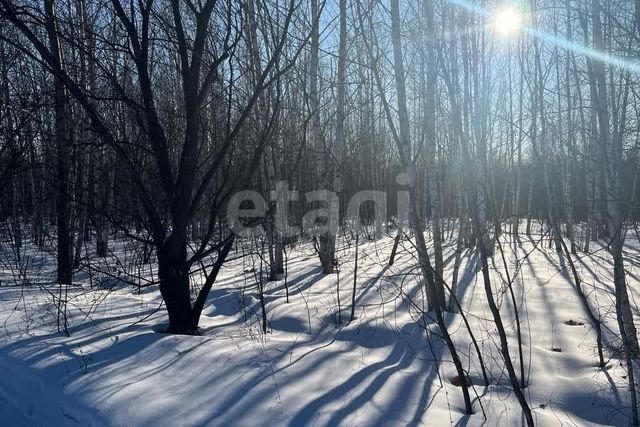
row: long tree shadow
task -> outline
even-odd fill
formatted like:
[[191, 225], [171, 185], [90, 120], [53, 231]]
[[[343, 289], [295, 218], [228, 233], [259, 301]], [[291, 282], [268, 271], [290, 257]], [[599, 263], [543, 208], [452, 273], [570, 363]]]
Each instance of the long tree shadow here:
[[[289, 424], [291, 426], [304, 424], [315, 418], [325, 408], [343, 401], [340, 409], [333, 411], [326, 425], [336, 425], [356, 413], [364, 406], [373, 401], [378, 393], [385, 394], [381, 389], [394, 377], [400, 377], [396, 383], [394, 397], [382, 406], [376, 406], [378, 422], [402, 422], [414, 425], [419, 423], [432, 395], [439, 364], [442, 360], [446, 347], [441, 339], [425, 343], [424, 328], [415, 323], [407, 323], [398, 330], [388, 330], [388, 334], [392, 334], [391, 351], [385, 360], [369, 365], [357, 372], [340, 384], [318, 397], [298, 411]], [[458, 297], [462, 302], [465, 294], [475, 275], [475, 256], [467, 264], [458, 288]], [[408, 293], [408, 298], [416, 298], [421, 285], [417, 282]], [[412, 406], [416, 407], [413, 416], [407, 420], [406, 413]], [[446, 320], [447, 328], [453, 323], [454, 316], [447, 316]], [[412, 372], [408, 374], [404, 372], [415, 363], [419, 366]], [[367, 343], [356, 340], [351, 341], [361, 347]], [[363, 389], [354, 396], [353, 391]], [[411, 347], [419, 351], [408, 351]], [[432, 360], [427, 365], [424, 360]]]
[[[316, 283], [328, 276], [322, 273], [322, 267], [315, 267], [287, 282], [287, 286], [289, 287], [289, 297], [294, 296], [302, 293], [311, 288]], [[286, 288], [283, 282], [274, 287], [265, 286], [265, 294], [276, 296], [282, 294]]]
[[[576, 287], [574, 278], [570, 273], [564, 253], [556, 253], [557, 258], [550, 256], [548, 251], [540, 250], [549, 264], [552, 265], [574, 293], [579, 301], [580, 298], [579, 291]], [[566, 399], [563, 400], [563, 406], [566, 406], [566, 411], [575, 411], [575, 408], [588, 406], [584, 402], [593, 402], [595, 401], [595, 396], [577, 392], [569, 399], [572, 404], [567, 404]], [[607, 370], [600, 371], [605, 375], [609, 389], [614, 399], [616, 406], [622, 405], [622, 401], [618, 387]], [[582, 409], [578, 415], [583, 419], [589, 420], [593, 422], [603, 422], [604, 420], [601, 412], [596, 409], [595, 412], [591, 410], [585, 411]], [[611, 340], [603, 335], [603, 346], [611, 351], [613, 349], [611, 345]], [[567, 360], [565, 363], [566, 367], [575, 369], [580, 367], [575, 361]], [[543, 285], [542, 292], [548, 302], [548, 306], [551, 306], [547, 293], [547, 289]], [[585, 267], [590, 268], [586, 262], [579, 257], [576, 257]], [[596, 364], [583, 366], [581, 368], [588, 369]], [[584, 318], [588, 318], [587, 313], [583, 313]], [[557, 318], [553, 323], [558, 324]], [[595, 404], [591, 403], [590, 410]], [[581, 398], [586, 400], [579, 401]]]
[[[386, 359], [367, 366], [354, 374], [341, 384], [326, 392], [309, 403], [295, 415], [289, 423], [291, 427], [310, 423], [324, 407], [342, 400], [348, 397], [348, 401], [337, 410], [333, 411], [325, 425], [338, 425], [365, 405], [373, 400], [376, 395], [392, 376], [398, 374], [409, 367], [414, 361], [414, 353], [410, 351], [403, 341], [392, 336], [398, 332], [388, 329], [384, 332], [392, 337], [388, 344], [393, 348]], [[408, 374], [408, 379], [398, 388], [393, 400], [385, 404], [385, 408], [376, 408], [380, 412], [376, 418], [381, 422], [390, 422], [402, 420], [406, 405], [412, 395], [420, 373]], [[417, 337], [421, 339], [421, 330], [415, 325], [407, 324], [402, 329], [413, 329], [418, 332]], [[356, 341], [348, 338], [359, 346], [366, 345], [368, 341]], [[352, 392], [359, 388], [363, 390], [353, 397]], [[409, 335], [415, 338], [416, 334], [409, 331]], [[366, 382], [366, 386], [360, 387]]]

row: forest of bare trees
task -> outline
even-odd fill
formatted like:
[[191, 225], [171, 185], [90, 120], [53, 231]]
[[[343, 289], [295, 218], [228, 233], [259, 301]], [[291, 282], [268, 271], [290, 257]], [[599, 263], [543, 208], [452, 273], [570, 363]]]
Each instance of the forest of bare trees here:
[[[312, 330], [309, 296], [301, 300], [292, 283], [301, 283], [289, 263], [298, 253], [333, 299], [314, 311], [336, 314], [336, 330], [352, 327], [365, 308], [366, 293], [381, 292], [382, 276], [394, 281], [395, 297], [406, 302], [413, 323], [445, 349], [432, 363], [450, 366], [452, 391], [462, 399], [448, 410], [458, 415], [429, 422], [428, 404], [418, 411], [426, 425], [443, 425], [468, 415], [500, 425], [482, 388], [500, 384], [515, 399], [521, 424], [554, 425], [539, 415], [546, 408], [530, 391], [541, 383], [529, 374], [538, 357], [530, 325], [555, 313], [582, 318], [590, 366], [604, 375], [615, 365], [619, 403], [613, 423], [639, 424], [635, 381], [640, 353], [636, 328], [640, 231], [640, 2], [629, 0], [129, 0], [0, 0], [0, 289], [22, 289], [19, 295], [6, 298], [14, 311], [26, 299], [23, 289], [37, 289], [50, 299], [57, 334], [67, 340], [99, 308], [78, 308], [77, 295], [93, 295], [95, 278], [108, 278], [126, 284], [133, 294], [150, 293], [161, 305], [157, 312], [168, 334], [207, 336], [201, 320], [210, 318], [221, 284], [253, 282], [246, 292], [254, 296], [260, 334], [274, 333], [276, 300], [295, 307]], [[581, 314], [563, 314], [563, 296], [540, 305], [540, 315], [528, 305], [530, 286], [553, 286], [555, 276], [565, 278]], [[541, 284], [521, 271], [539, 267], [538, 255], [551, 279]], [[361, 283], [371, 264], [382, 270], [369, 289]], [[478, 291], [471, 303], [465, 289], [475, 280]], [[374, 245], [378, 261], [366, 263], [369, 245]], [[187, 424], [226, 424], [216, 418]], [[290, 425], [312, 420], [299, 414]], [[567, 351], [550, 343], [550, 354]], [[410, 291], [405, 279], [418, 284]]]

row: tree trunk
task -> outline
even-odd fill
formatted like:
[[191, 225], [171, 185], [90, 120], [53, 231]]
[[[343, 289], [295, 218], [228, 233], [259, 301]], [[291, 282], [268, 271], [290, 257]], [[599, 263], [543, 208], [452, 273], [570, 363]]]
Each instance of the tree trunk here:
[[[68, 185], [70, 161], [70, 111], [68, 107], [66, 92], [63, 83], [58, 78], [54, 76], [54, 101], [56, 145], [56, 214], [57, 236], [57, 283], [70, 285], [72, 281], [71, 248], [71, 242], [68, 218], [69, 213]], [[63, 55], [58, 36], [57, 30], [55, 1], [51, 0], [44, 0], [46, 19], [46, 27], [50, 50], [57, 67], [63, 68]]]
[[[626, 338], [625, 346], [634, 357], [638, 355], [639, 347], [628, 295], [625, 274], [623, 255], [623, 236], [624, 218], [621, 207], [621, 200], [622, 189], [619, 170], [621, 166], [621, 154], [610, 137], [607, 90], [604, 63], [596, 60], [591, 64], [596, 84], [597, 94], [595, 105], [598, 121], [602, 163], [605, 174], [605, 182], [606, 204], [608, 220], [608, 232], [610, 240], [610, 249], [614, 264], [614, 282], [616, 294], [616, 304], [618, 320], [623, 338]], [[592, 0], [592, 14], [594, 47], [600, 51], [604, 51], [604, 45], [600, 17], [600, 0]]]
[[[622, 212], [622, 188], [620, 180], [621, 152], [610, 136], [607, 86], [604, 61], [594, 60], [592, 64], [592, 83], [595, 79], [597, 98], [593, 100], [598, 120], [601, 155], [604, 175], [604, 180], [610, 249], [614, 264], [614, 275], [615, 301], [618, 324], [624, 348], [631, 399], [632, 424], [639, 425], [636, 396], [636, 385], [634, 381], [632, 358], [638, 357], [639, 349], [637, 336], [627, 290], [623, 256], [623, 236], [624, 218]], [[594, 48], [600, 52], [605, 52], [604, 39], [602, 29], [600, 0], [591, 0], [592, 33]]]
[[158, 245], [157, 250], [159, 286], [169, 317], [169, 325], [166, 332], [180, 334], [193, 334], [197, 332], [193, 323], [189, 281], [189, 268], [187, 264], [186, 243], [171, 237], [164, 242]]
[[[437, 57], [435, 49], [434, 9], [433, 0], [425, 0], [423, 4], [423, 15], [425, 31], [424, 35], [426, 47], [424, 58], [426, 62], [425, 91], [425, 110], [424, 114], [425, 138], [427, 157], [427, 175], [432, 217], [432, 233], [434, 249], [435, 290], [438, 294], [437, 300], [443, 310], [447, 310], [444, 294], [443, 275], [444, 267], [442, 243], [441, 206], [440, 190], [436, 160], [437, 147], [436, 134], [436, 107]], [[433, 301], [430, 299], [428, 302], [431, 309]]]

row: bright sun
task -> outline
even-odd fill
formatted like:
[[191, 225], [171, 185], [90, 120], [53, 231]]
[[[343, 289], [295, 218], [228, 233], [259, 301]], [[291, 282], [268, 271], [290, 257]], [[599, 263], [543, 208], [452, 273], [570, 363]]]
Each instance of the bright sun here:
[[495, 32], [502, 37], [508, 36], [518, 31], [522, 23], [522, 19], [520, 13], [512, 7], [507, 6], [496, 11], [494, 22]]

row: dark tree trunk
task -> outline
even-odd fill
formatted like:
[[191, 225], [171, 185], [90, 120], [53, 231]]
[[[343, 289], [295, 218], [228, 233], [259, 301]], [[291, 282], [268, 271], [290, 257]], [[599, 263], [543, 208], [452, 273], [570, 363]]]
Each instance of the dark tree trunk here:
[[329, 231], [320, 236], [319, 241], [320, 242], [319, 249], [319, 254], [322, 270], [324, 274], [331, 274], [335, 272], [335, 235], [332, 235]]
[[169, 326], [166, 332], [180, 334], [192, 334], [196, 333], [193, 321], [189, 282], [189, 269], [187, 264], [186, 249], [186, 243], [172, 239], [168, 239], [167, 241], [159, 245], [157, 250], [158, 266], [158, 272], [160, 283], [159, 287], [169, 316]]
[[[67, 106], [65, 89], [62, 81], [58, 78], [54, 78], [54, 101], [57, 161], [56, 166], [56, 208], [57, 230], [57, 282], [61, 284], [71, 284], [72, 278], [71, 253], [71, 243], [68, 219], [69, 212], [68, 187], [70, 152], [70, 136], [68, 118], [70, 112]], [[45, 0], [46, 26], [50, 49], [53, 55], [56, 66], [62, 68], [63, 64], [62, 53], [58, 38], [56, 26], [56, 12], [53, 0]]]
[[98, 257], [106, 257], [108, 249], [108, 242], [104, 233], [104, 229], [100, 229], [96, 231], [96, 253]]

